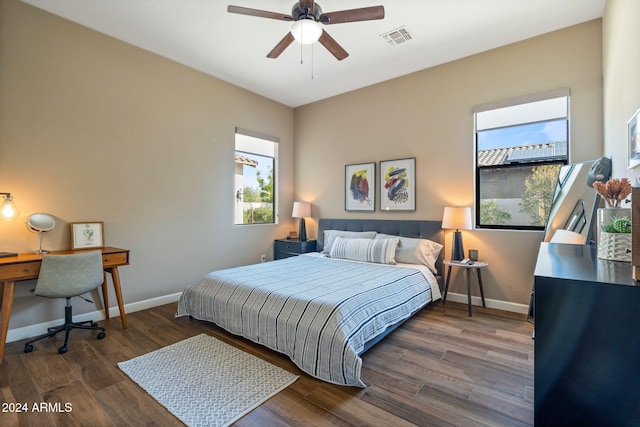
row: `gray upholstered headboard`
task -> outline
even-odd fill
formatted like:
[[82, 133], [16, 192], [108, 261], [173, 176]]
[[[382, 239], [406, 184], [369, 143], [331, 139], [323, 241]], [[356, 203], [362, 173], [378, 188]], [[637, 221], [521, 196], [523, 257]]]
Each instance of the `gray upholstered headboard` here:
[[[317, 250], [322, 251], [324, 244], [324, 230], [368, 231], [375, 231], [381, 233], [413, 238], [425, 238], [443, 244], [444, 234], [441, 227], [441, 221], [401, 220], [356, 219], [330, 219], [320, 218], [319, 221], [317, 241]], [[439, 276], [443, 276], [443, 272], [442, 253], [435, 265]]]

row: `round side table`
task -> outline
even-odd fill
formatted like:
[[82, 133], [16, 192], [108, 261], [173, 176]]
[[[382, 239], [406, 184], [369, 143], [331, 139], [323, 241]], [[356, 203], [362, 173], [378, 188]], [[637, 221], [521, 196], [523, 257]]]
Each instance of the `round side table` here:
[[445, 305], [452, 271], [452, 268], [460, 268], [466, 270], [467, 280], [468, 313], [471, 318], [472, 314], [471, 289], [471, 271], [474, 270], [477, 272], [477, 279], [478, 283], [483, 307], [486, 308], [481, 273], [481, 269], [485, 268], [489, 265], [487, 262], [475, 261], [471, 264], [462, 264], [458, 261], [446, 261], [445, 259], [444, 263], [448, 268], [447, 276], [445, 284], [443, 299], [443, 303]]

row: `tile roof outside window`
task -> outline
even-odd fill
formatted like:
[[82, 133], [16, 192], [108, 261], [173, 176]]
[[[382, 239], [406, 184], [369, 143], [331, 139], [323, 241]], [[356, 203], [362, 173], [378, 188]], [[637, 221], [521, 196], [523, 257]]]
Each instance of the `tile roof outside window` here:
[[551, 142], [539, 144], [484, 150], [478, 151], [478, 167], [501, 165], [515, 163], [525, 163], [529, 162], [554, 160], [567, 157], [567, 145], [565, 140], [560, 142]]
[[256, 160], [243, 156], [239, 154], [235, 154], [235, 162], [238, 163], [247, 165], [253, 167], [255, 167], [259, 164]]

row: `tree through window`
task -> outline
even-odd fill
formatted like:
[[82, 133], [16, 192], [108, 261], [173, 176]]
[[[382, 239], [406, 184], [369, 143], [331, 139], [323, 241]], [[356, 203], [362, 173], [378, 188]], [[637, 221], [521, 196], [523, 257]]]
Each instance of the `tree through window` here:
[[249, 131], [236, 129], [235, 146], [235, 224], [256, 224], [275, 223], [277, 217], [275, 208], [276, 190], [275, 175], [278, 143], [275, 138], [263, 136]]

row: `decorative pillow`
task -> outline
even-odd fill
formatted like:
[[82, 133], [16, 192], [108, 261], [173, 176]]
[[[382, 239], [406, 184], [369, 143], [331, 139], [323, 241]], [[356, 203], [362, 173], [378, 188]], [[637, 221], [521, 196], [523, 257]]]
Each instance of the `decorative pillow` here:
[[353, 238], [373, 239], [377, 233], [375, 231], [355, 232], [351, 231], [335, 230], [324, 230], [324, 245], [322, 253], [325, 254], [329, 254], [334, 241], [336, 237]]
[[[396, 260], [398, 263], [417, 264], [425, 265], [435, 274], [437, 274], [435, 264], [442, 249], [443, 245], [427, 239], [399, 237], [399, 242], [396, 252]], [[398, 236], [382, 234], [377, 234], [374, 239], [396, 239]]]
[[398, 238], [380, 239], [345, 238], [337, 236], [334, 241], [330, 253], [330, 257], [335, 258], [384, 264], [395, 264], [395, 256], [396, 250], [399, 240]]

